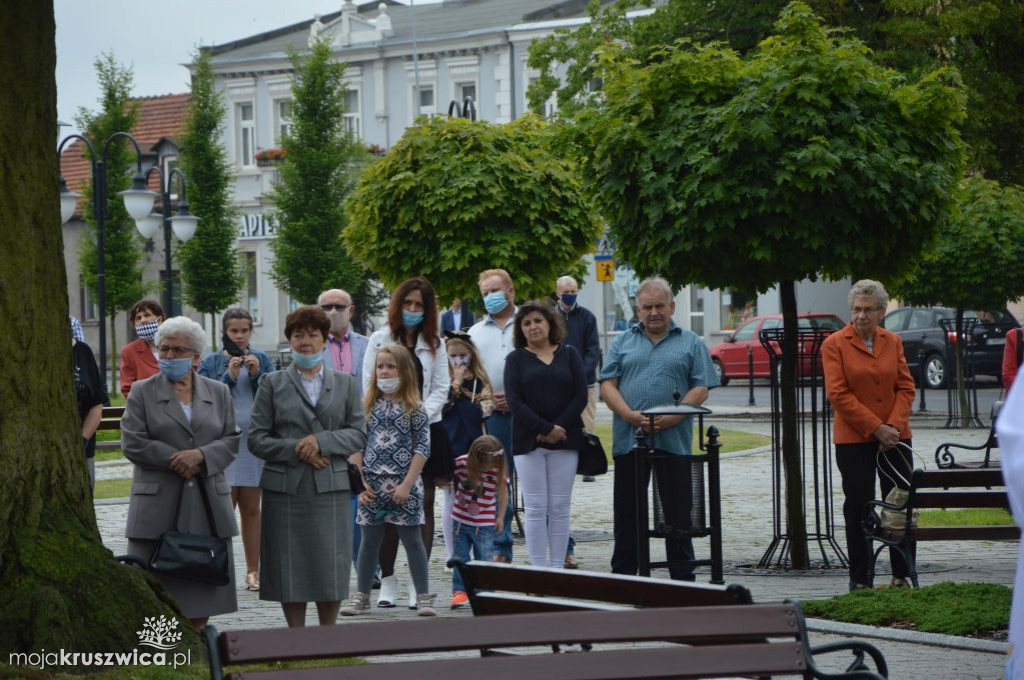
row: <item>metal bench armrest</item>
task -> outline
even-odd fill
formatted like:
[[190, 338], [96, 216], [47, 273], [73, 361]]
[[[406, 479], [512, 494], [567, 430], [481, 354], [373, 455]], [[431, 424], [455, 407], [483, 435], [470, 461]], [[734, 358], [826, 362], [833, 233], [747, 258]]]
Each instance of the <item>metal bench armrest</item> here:
[[[888, 669], [883, 655], [878, 649], [869, 643], [857, 640], [845, 641], [825, 644], [809, 648], [808, 667], [813, 676], [821, 680], [885, 680], [888, 676]], [[852, 664], [843, 673], [826, 673], [818, 669], [813, 662], [813, 657], [841, 651], [852, 651], [855, 658]], [[865, 654], [871, 657], [878, 671], [871, 671], [864, 663]]]

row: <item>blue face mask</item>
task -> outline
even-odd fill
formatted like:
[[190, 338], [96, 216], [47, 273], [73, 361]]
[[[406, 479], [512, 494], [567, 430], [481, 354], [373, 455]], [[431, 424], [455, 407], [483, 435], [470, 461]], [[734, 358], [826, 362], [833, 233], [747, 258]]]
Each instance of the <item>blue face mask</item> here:
[[560, 297], [563, 304], [567, 307], [572, 307], [576, 302], [578, 294], [562, 294]]
[[300, 369], [311, 369], [321, 362], [324, 352], [323, 350], [313, 355], [308, 355], [302, 354], [293, 349], [292, 350], [292, 360]]
[[489, 294], [483, 297], [484, 306], [487, 312], [491, 314], [499, 313], [507, 307], [508, 301], [503, 291], [498, 291]]
[[160, 358], [158, 361], [159, 370], [168, 380], [175, 382], [182, 379], [188, 374], [192, 367], [193, 358], [184, 358], [168, 359]]
[[413, 312], [402, 310], [403, 325], [408, 328], [412, 328], [422, 323], [424, 316], [424, 312]]

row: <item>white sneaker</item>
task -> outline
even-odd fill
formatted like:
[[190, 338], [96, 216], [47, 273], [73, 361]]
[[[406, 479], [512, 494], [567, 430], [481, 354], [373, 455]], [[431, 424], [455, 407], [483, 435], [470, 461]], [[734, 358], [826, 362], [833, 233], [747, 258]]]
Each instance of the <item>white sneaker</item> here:
[[417, 609], [417, 595], [414, 584], [410, 580], [409, 590], [409, 594], [408, 603], [409, 609], [413, 610]]
[[390, 608], [395, 607], [397, 596], [397, 579], [394, 574], [391, 576], [381, 578], [381, 585], [377, 602], [377, 606], [383, 608]]

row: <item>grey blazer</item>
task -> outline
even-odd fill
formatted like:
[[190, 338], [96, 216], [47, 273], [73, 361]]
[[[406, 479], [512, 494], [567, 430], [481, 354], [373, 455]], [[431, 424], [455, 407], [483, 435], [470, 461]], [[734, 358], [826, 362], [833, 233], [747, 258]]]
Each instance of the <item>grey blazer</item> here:
[[222, 473], [237, 455], [240, 438], [230, 392], [226, 385], [193, 373], [194, 389], [192, 404], [193, 417], [190, 425], [169, 381], [161, 373], [132, 384], [121, 423], [121, 441], [123, 453], [134, 465], [134, 469], [125, 536], [137, 539], [157, 539], [174, 525], [174, 512], [183, 483], [185, 488], [181, 504], [179, 528], [192, 533], [209, 534], [209, 527], [196, 479], [186, 480], [169, 469], [171, 455], [181, 450], [197, 448], [203, 452], [205, 460], [201, 477], [210, 501], [217, 535], [224, 537], [237, 536], [238, 530], [230, 498], [230, 486]]
[[[315, 407], [310, 402], [295, 363], [288, 368], [263, 376], [252, 409], [248, 440], [249, 450], [265, 462], [260, 482], [261, 489], [294, 495], [303, 475], [312, 472], [317, 494], [349, 489], [347, 459], [350, 454], [363, 450], [366, 442], [365, 420], [359, 385], [353, 376], [341, 373], [324, 364], [323, 388]], [[299, 440], [310, 434], [316, 435], [322, 455], [331, 458], [331, 465], [317, 471], [298, 459], [294, 449]]]

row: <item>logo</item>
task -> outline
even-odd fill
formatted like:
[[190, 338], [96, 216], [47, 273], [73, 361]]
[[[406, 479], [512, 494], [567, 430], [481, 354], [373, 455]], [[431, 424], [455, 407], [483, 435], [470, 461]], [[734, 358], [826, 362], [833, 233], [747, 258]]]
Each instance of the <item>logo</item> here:
[[136, 632], [139, 636], [140, 644], [163, 650], [172, 650], [181, 643], [182, 633], [176, 630], [178, 623], [177, 619], [173, 617], [169, 620], [162, 614], [158, 619], [154, 617], [145, 617], [143, 630]]

